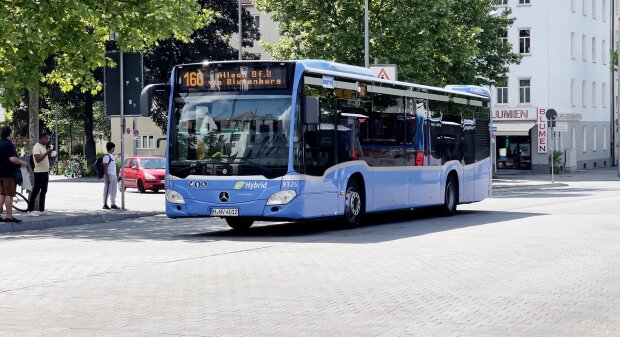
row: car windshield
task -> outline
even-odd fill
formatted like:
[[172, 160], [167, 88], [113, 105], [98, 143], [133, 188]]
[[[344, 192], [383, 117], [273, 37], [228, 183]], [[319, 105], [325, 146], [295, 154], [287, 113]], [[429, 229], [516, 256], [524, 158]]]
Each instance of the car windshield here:
[[165, 160], [162, 158], [143, 158], [139, 159], [140, 164], [143, 169], [164, 169], [165, 167]]
[[289, 132], [291, 105], [291, 95], [261, 94], [220, 94], [193, 93], [177, 95], [174, 100], [175, 106], [171, 124], [171, 131], [170, 173], [175, 176], [184, 177], [191, 174], [202, 175], [263, 175], [267, 177], [274, 177], [285, 174], [288, 162]]

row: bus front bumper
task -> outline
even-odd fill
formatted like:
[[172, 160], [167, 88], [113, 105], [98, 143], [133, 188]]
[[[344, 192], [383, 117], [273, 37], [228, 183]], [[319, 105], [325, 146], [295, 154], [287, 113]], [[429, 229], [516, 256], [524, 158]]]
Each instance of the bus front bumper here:
[[289, 203], [285, 205], [266, 205], [267, 200], [263, 199], [240, 203], [212, 203], [189, 199], [185, 199], [185, 204], [174, 204], [166, 201], [166, 212], [167, 216], [172, 218], [191, 217], [226, 217], [224, 216], [212, 215], [213, 209], [236, 209], [239, 217], [291, 220], [308, 219], [333, 216], [338, 215], [338, 207], [333, 203], [325, 203], [326, 196], [323, 192], [319, 194], [299, 194]]

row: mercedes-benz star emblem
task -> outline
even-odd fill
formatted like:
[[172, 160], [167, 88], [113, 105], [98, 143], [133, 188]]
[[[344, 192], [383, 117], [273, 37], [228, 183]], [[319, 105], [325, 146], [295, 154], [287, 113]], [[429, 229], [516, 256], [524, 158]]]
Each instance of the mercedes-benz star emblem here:
[[224, 203], [228, 201], [229, 199], [229, 194], [226, 192], [221, 192], [219, 195], [219, 200]]
[[222, 172], [225, 176], [228, 172], [228, 170], [227, 169], [223, 169]]

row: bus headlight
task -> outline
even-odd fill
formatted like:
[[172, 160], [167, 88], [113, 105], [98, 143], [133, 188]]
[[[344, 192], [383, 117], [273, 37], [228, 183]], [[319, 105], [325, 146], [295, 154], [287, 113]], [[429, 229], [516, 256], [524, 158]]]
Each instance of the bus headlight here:
[[266, 205], [270, 206], [279, 205], [285, 205], [291, 202], [296, 196], [296, 192], [293, 190], [285, 190], [274, 193], [271, 196], [268, 200]]
[[176, 204], [185, 204], [185, 202], [183, 196], [179, 193], [173, 190], [166, 190], [166, 200], [171, 203]]

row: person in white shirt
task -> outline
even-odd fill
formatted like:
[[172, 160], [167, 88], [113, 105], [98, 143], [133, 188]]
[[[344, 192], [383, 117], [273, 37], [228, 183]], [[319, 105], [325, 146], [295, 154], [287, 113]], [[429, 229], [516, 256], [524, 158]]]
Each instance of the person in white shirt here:
[[[111, 142], [106, 143], [106, 148], [108, 153], [103, 156], [104, 187], [103, 201], [104, 201], [103, 209], [120, 209], [115, 203], [118, 180], [116, 174], [116, 163], [114, 155], [115, 144]], [[107, 203], [108, 197], [109, 196], [111, 204], [109, 207]]]
[[44, 132], [40, 134], [38, 143], [34, 145], [32, 150], [34, 165], [34, 183], [33, 190], [28, 203], [28, 212], [32, 212], [35, 211], [35, 202], [38, 196], [39, 205], [38, 206], [39, 214], [44, 216], [46, 195], [48, 187], [49, 177], [49, 157], [53, 152], [53, 148], [47, 149], [47, 146], [50, 140], [50, 135]]

